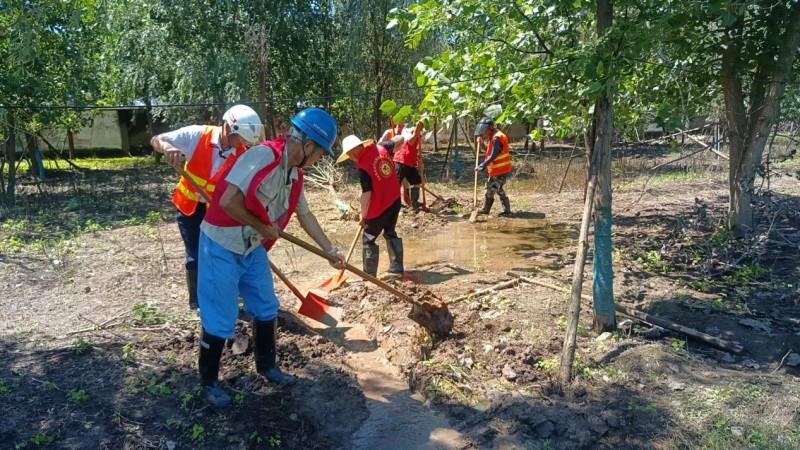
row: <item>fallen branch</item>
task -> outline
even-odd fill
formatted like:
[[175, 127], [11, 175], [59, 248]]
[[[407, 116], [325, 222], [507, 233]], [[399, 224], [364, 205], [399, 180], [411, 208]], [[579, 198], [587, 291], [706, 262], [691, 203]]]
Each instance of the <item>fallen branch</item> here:
[[686, 135], [689, 139], [693, 141], [715, 154], [727, 160], [730, 160], [729, 156], [722, 153], [718, 151], [712, 147], [687, 133]]
[[684, 131], [680, 131], [669, 135], [663, 136], [656, 138], [635, 142], [628, 144], [631, 146], [639, 144], [644, 144], [658, 141], [688, 133], [703, 130], [713, 125], [714, 124], [707, 124], [707, 125]]
[[464, 300], [481, 296], [499, 290], [507, 289], [515, 286], [519, 284], [519, 279], [514, 278], [514, 279], [501, 282], [487, 288], [482, 289], [460, 296], [448, 303], [453, 304], [460, 302]]
[[771, 375], [776, 373], [783, 365], [786, 359], [793, 351], [791, 348], [783, 357], [780, 362], [778, 366], [770, 373]]
[[[671, 321], [667, 319], [651, 315], [642, 311], [620, 305], [614, 305], [617, 312], [650, 324], [681, 333], [721, 349], [735, 353], [740, 353], [744, 350], [741, 344], [714, 337], [693, 329]], [[570, 289], [554, 285], [537, 281], [509, 271], [508, 274], [516, 277], [525, 282], [536, 285], [552, 289], [566, 293], [570, 293]], [[587, 295], [581, 295], [582, 299], [591, 301], [591, 297]]]

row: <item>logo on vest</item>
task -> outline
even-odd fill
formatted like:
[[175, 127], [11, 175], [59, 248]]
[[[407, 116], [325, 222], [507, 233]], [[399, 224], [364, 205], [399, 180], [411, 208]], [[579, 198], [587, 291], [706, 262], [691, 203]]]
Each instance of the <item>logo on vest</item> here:
[[392, 165], [386, 158], [380, 157], [375, 159], [373, 166], [373, 171], [378, 178], [385, 178], [389, 177], [392, 173]]

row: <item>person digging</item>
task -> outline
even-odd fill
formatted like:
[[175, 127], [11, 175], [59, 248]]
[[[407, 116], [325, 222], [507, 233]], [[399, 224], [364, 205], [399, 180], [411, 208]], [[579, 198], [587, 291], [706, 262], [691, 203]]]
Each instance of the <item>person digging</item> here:
[[[152, 137], [151, 144], [154, 150], [164, 155], [166, 163], [178, 169], [182, 168], [186, 176], [192, 177], [198, 185], [211, 194], [215, 191], [214, 175], [220, 173], [249, 147], [263, 140], [263, 125], [257, 113], [250, 107], [243, 105], [235, 105], [224, 113], [222, 126], [191, 125]], [[182, 175], [172, 195], [172, 202], [177, 210], [177, 222], [185, 250], [185, 269], [190, 308], [194, 310], [198, 309], [197, 290], [198, 268], [198, 255], [200, 227], [206, 212], [205, 200]]]
[[303, 189], [303, 168], [311, 166], [326, 153], [332, 155], [332, 148], [337, 132], [336, 121], [323, 109], [309, 108], [301, 111], [291, 119], [287, 137], [265, 142], [248, 150], [221, 177], [201, 227], [198, 290], [202, 331], [199, 354], [199, 372], [206, 397], [211, 405], [222, 409], [230, 404], [230, 397], [221, 387], [218, 381], [219, 364], [226, 339], [233, 337], [238, 311], [237, 296], [241, 293], [248, 313], [254, 317], [253, 327], [255, 364], [257, 372], [269, 381], [282, 385], [292, 382], [294, 377], [284, 373], [277, 367], [277, 316], [279, 301], [275, 293], [269, 263], [268, 251], [295, 212], [301, 226], [318, 245], [333, 257], [332, 267], [343, 268], [343, 259], [335, 249], [310, 210]]
[[419, 210], [420, 186], [422, 179], [418, 167], [420, 146], [424, 125], [422, 121], [418, 121], [414, 129], [405, 128], [403, 132], [404, 141], [398, 150], [394, 151], [393, 160], [396, 164], [397, 175], [402, 186], [403, 198], [407, 206], [412, 207], [415, 211]]
[[488, 169], [488, 178], [486, 183], [485, 200], [483, 206], [478, 212], [482, 214], [489, 214], [493, 205], [495, 193], [499, 196], [503, 206], [500, 216], [507, 216], [511, 215], [510, 201], [504, 190], [504, 186], [510, 176], [512, 169], [512, 162], [509, 150], [509, 139], [503, 132], [496, 128], [494, 121], [486, 116], [480, 120], [475, 129], [474, 136], [480, 138], [478, 145], [486, 147], [485, 160], [474, 169], [478, 172]]
[[376, 277], [379, 260], [379, 247], [375, 242], [378, 236], [383, 232], [390, 263], [387, 273], [402, 276], [404, 271], [403, 262], [403, 244], [396, 231], [396, 226], [401, 206], [398, 176], [395, 169], [390, 152], [395, 144], [402, 141], [402, 137], [396, 137], [397, 140], [385, 141], [378, 145], [372, 140], [362, 140], [354, 135], [349, 135], [342, 140], [342, 153], [336, 163], [342, 163], [348, 159], [352, 160], [358, 170], [362, 193], [360, 199], [360, 225], [365, 228], [362, 240], [362, 259], [364, 272]]

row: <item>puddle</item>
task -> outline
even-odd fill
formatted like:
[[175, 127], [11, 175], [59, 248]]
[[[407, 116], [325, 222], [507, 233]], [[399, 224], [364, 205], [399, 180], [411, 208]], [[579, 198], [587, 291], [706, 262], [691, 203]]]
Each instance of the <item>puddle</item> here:
[[[488, 221], [472, 224], [464, 220], [451, 222], [443, 228], [429, 235], [421, 234], [401, 236], [404, 240], [404, 264], [411, 280], [428, 284], [442, 281], [477, 270], [504, 271], [514, 269], [534, 267], [537, 263], [536, 258], [550, 249], [568, 245], [575, 240], [575, 231], [568, 226], [552, 223], [544, 219], [503, 219], [493, 218]], [[317, 256], [284, 242], [280, 242], [269, 255], [278, 266], [296, 271], [294, 282], [305, 289], [315, 286], [332, 274], [333, 270], [328, 263]], [[433, 273], [414, 272], [416, 268], [423, 268], [430, 265], [449, 266], [453, 272], [437, 278]], [[381, 248], [379, 273], [383, 273], [389, 264], [385, 249], [385, 241], [379, 237], [378, 242]], [[361, 250], [358, 244], [350, 263], [361, 268]], [[333, 234], [332, 238], [340, 242], [348, 242], [353, 236]]]

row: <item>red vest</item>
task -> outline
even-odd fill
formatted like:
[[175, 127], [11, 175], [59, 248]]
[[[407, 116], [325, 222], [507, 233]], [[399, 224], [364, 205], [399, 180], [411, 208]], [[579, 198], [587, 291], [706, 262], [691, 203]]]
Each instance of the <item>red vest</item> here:
[[497, 130], [486, 146], [486, 151], [485, 158], [488, 158], [491, 154], [492, 143], [496, 137], [500, 141], [502, 146], [500, 154], [487, 167], [489, 176], [496, 176], [508, 173], [512, 171], [512, 165], [511, 156], [509, 152], [509, 141], [507, 135], [498, 130]]
[[394, 153], [394, 161], [410, 167], [417, 167], [418, 161], [418, 152], [421, 139], [418, 137], [409, 141], [404, 141], [399, 151], [397, 149]]
[[[267, 210], [261, 203], [257, 197], [256, 192], [262, 181], [280, 164], [286, 141], [281, 138], [260, 143], [270, 148], [273, 152], [275, 157], [274, 161], [256, 173], [251, 182], [245, 194], [245, 208], [267, 225], [274, 225], [283, 230], [287, 225], [297, 207], [302, 190], [303, 178], [303, 169], [297, 168], [298, 180], [292, 184], [289, 197], [289, 206], [286, 212], [277, 219], [273, 224], [268, 215]], [[244, 226], [229, 216], [219, 204], [220, 200], [228, 185], [225, 179], [233, 164], [218, 178], [218, 188], [214, 193], [211, 204], [208, 208], [204, 220], [210, 224], [221, 227]], [[261, 241], [267, 250], [271, 249], [276, 240], [266, 240]]]
[[[218, 127], [206, 126], [191, 157], [184, 167], [185, 174], [190, 177], [202, 188], [212, 195], [216, 189], [216, 184], [212, 181], [213, 149], [211, 141], [214, 134], [219, 132]], [[181, 177], [173, 193], [172, 202], [179, 211], [186, 216], [193, 215], [201, 196], [196, 192], [194, 188], [185, 178]], [[230, 167], [238, 156], [245, 151], [245, 147], [239, 147], [234, 152], [217, 171], [217, 174]]]
[[400, 198], [399, 182], [391, 156], [386, 149], [375, 144], [364, 148], [361, 154], [356, 165], [360, 169], [366, 171], [370, 176], [372, 183], [372, 188], [370, 202], [366, 219], [372, 219], [379, 216]]

